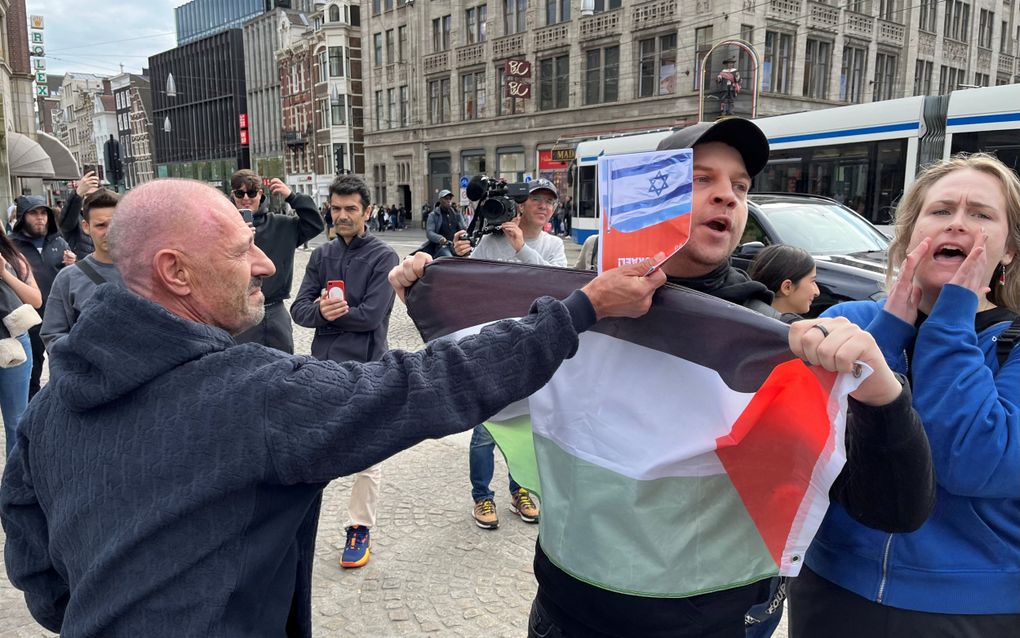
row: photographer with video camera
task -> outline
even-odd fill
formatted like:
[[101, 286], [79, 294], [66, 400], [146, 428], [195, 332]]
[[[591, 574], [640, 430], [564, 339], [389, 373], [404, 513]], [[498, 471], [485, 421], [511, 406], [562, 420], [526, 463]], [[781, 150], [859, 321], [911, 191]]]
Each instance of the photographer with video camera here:
[[[526, 185], [502, 184], [483, 178], [476, 178], [468, 185], [468, 199], [480, 199], [476, 212], [477, 221], [486, 225], [472, 235], [465, 231], [456, 233], [452, 251], [458, 256], [470, 256], [476, 258], [563, 267], [567, 266], [563, 241], [543, 230], [555, 211], [558, 195], [555, 185], [547, 179], [537, 179]], [[515, 197], [515, 187], [526, 187], [526, 198]]]
[[[567, 266], [563, 241], [543, 230], [555, 210], [558, 194], [554, 185], [549, 180], [539, 179], [526, 184], [508, 184], [480, 176], [472, 180], [467, 189], [468, 200], [478, 201], [470, 230], [457, 232], [453, 246], [456, 255], [481, 259], [563, 267]], [[472, 515], [477, 526], [483, 529], [497, 529], [499, 521], [490, 484], [494, 471], [494, 441], [484, 426], [478, 424], [473, 431], [469, 451], [469, 471], [474, 504]], [[527, 523], [537, 523], [540, 515], [539, 505], [533, 501], [531, 493], [509, 476], [510, 510]]]

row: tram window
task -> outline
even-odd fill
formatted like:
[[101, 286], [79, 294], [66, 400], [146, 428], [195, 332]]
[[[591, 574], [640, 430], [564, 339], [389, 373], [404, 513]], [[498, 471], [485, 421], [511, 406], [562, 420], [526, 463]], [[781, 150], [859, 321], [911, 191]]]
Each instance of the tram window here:
[[904, 141], [886, 141], [878, 143], [876, 173], [877, 177], [876, 200], [873, 204], [872, 209], [863, 214], [876, 223], [883, 224], [892, 224], [896, 206], [903, 193], [905, 169], [905, 158], [906, 150]]
[[1015, 130], [997, 130], [954, 134], [952, 140], [952, 153], [984, 151], [995, 154], [1000, 160], [1020, 176], [1020, 133]]
[[596, 209], [595, 205], [596, 195], [596, 166], [581, 166], [578, 171], [579, 173], [579, 196], [580, 200], [577, 209], [577, 216], [593, 218], [596, 216]]

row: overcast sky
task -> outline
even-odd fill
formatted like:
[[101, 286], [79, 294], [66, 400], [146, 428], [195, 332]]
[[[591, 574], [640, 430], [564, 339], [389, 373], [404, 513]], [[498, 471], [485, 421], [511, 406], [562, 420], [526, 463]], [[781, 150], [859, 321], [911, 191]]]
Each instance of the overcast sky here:
[[28, 15], [41, 15], [45, 19], [44, 38], [48, 74], [59, 74], [72, 71], [111, 75], [118, 74], [122, 63], [125, 71], [139, 73], [147, 64], [148, 56], [176, 47], [176, 38], [173, 8], [185, 4], [187, 0], [104, 0], [97, 2], [86, 0], [26, 0]]

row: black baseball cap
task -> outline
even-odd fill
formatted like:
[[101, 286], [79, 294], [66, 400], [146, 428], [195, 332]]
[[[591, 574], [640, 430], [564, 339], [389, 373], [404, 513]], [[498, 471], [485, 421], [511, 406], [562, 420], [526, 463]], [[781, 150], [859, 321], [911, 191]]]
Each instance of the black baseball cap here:
[[753, 178], [764, 169], [768, 161], [770, 152], [768, 139], [758, 126], [751, 121], [743, 118], [731, 117], [712, 122], [701, 122], [684, 128], [674, 132], [659, 143], [656, 150], [668, 150], [692, 148], [699, 144], [714, 142], [724, 143], [736, 149], [741, 155], [748, 173]]
[[554, 184], [550, 180], [542, 178], [532, 180], [529, 184], [528, 193], [530, 194], [540, 190], [545, 190], [552, 194], [554, 198], [558, 199], [558, 192]]

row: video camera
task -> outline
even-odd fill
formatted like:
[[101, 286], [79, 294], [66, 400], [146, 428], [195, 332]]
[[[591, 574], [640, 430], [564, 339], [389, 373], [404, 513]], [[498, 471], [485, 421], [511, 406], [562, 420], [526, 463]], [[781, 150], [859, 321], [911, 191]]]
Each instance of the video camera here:
[[467, 233], [472, 246], [476, 245], [482, 236], [493, 233], [501, 233], [500, 225], [517, 217], [517, 204], [526, 202], [528, 195], [528, 183], [509, 183], [479, 174], [471, 180], [466, 189], [467, 198], [471, 201], [477, 202], [474, 215]]

